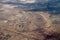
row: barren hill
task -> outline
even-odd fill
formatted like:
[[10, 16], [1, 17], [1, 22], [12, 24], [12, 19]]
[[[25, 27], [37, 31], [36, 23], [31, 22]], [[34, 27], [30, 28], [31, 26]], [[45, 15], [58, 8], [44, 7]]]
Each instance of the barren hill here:
[[[58, 28], [55, 30], [55, 27], [53, 27], [53, 22], [54, 22], [53, 17], [52, 18], [48, 16], [50, 16], [50, 14], [48, 14], [48, 12], [25, 12], [25, 11], [23, 11], [23, 9], [19, 7], [16, 6], [13, 6], [13, 5], [0, 5], [0, 40], [51, 40], [52, 39], [52, 40], [55, 40], [55, 39], [58, 36], [54, 37], [54, 35], [58, 35], [58, 34], [55, 34], [56, 31]], [[50, 36], [53, 35], [51, 39]], [[59, 38], [56, 39], [56, 40], [59, 40]], [[59, 36], [60, 36], [60, 33]], [[49, 37], [49, 38], [46, 38]], [[53, 35], [54, 34], [54, 35]]]

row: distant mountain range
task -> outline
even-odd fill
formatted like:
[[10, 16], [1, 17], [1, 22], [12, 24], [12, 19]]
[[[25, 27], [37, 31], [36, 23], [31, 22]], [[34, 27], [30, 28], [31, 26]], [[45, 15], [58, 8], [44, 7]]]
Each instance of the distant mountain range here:
[[25, 9], [25, 7], [28, 8], [33, 8], [29, 10], [24, 10], [27, 11], [51, 11], [49, 12], [56, 14], [54, 13], [59, 14], [60, 12], [60, 0], [50, 0], [48, 1], [43, 3], [39, 2], [33, 3], [28, 3], [24, 4], [19, 2], [9, 2], [11, 1], [7, 2], [0, 2], [0, 4], [8, 4], [20, 6], [21, 4]]

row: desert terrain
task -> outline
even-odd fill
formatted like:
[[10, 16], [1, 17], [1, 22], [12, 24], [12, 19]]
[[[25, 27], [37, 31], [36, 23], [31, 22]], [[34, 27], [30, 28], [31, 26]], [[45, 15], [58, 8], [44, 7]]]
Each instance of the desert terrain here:
[[[39, 11], [35, 12], [33, 11], [34, 12], [30, 11], [25, 11], [23, 10], [29, 9], [31, 8], [26, 8], [20, 7], [16, 5], [4, 4], [0, 4], [0, 40], [60, 40], [60, 14], [54, 15], [49, 13], [51, 12], [47, 11]], [[2, 0], [0, 0], [0, 1], [1, 1]]]

